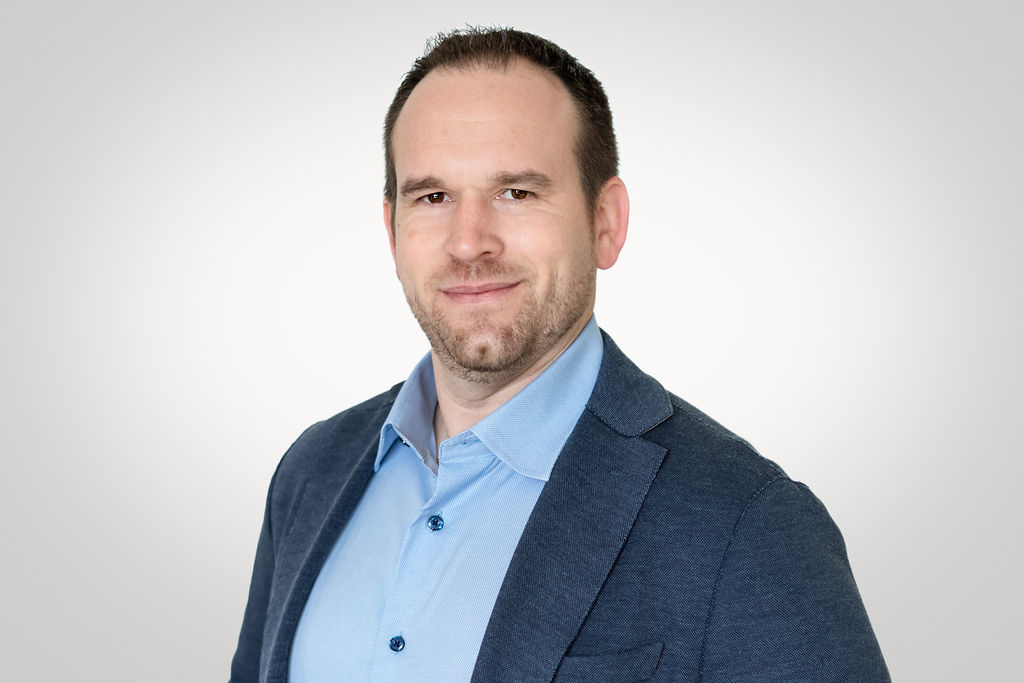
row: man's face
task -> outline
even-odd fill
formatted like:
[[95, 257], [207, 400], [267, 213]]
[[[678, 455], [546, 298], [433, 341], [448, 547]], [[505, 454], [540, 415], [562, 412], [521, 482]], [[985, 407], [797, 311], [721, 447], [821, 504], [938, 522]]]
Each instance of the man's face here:
[[517, 63], [502, 71], [481, 67], [468, 70], [434, 70], [412, 92], [397, 121], [392, 139], [398, 192], [395, 206], [384, 205], [398, 274], [412, 310], [444, 366], [465, 380], [490, 382], [512, 379], [552, 352], [560, 352], [588, 320], [593, 308], [597, 246], [579, 178], [575, 149], [578, 125], [574, 104], [558, 79], [531, 64]]

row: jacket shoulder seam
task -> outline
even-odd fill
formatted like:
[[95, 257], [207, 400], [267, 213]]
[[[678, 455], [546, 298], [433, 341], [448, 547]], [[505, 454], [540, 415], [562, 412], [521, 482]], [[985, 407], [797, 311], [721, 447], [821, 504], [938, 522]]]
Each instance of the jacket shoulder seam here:
[[744, 519], [751, 506], [764, 494], [767, 489], [778, 482], [791, 481], [789, 477], [782, 472], [778, 472], [774, 477], [770, 479], [759, 488], [753, 492], [734, 522], [728, 542], [722, 553], [711, 596], [703, 633], [698, 672], [698, 681], [703, 681], [706, 660], [708, 639], [717, 604], [718, 591], [722, 580], [725, 565], [731, 551], [740, 525]]

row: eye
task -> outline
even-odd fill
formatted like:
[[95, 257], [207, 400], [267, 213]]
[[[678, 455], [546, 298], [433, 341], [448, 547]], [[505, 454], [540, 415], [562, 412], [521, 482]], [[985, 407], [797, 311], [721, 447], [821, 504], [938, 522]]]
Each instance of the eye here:
[[437, 204], [442, 203], [448, 200], [446, 193], [442, 192], [434, 192], [427, 194], [422, 197], [418, 200], [426, 203]]
[[509, 199], [517, 201], [521, 201], [531, 196], [532, 192], [514, 188], [508, 188], [498, 196], [503, 199]]

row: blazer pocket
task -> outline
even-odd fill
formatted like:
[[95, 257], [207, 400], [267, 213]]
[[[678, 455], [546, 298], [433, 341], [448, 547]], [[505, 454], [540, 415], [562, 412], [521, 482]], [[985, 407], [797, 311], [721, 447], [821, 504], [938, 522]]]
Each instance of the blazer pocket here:
[[650, 680], [657, 668], [664, 648], [663, 643], [654, 643], [625, 651], [607, 654], [580, 656], [564, 656], [554, 679], [554, 683], [593, 683], [597, 681], [604, 683], [630, 683]]

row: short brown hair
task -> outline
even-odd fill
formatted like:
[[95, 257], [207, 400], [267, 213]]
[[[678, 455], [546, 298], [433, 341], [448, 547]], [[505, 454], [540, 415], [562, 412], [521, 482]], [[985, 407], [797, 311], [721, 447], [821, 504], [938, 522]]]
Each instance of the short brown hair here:
[[423, 56], [417, 59], [402, 81], [387, 112], [384, 127], [385, 168], [386, 173], [384, 195], [394, 208], [397, 195], [397, 182], [392, 145], [394, 127], [401, 111], [413, 90], [426, 75], [437, 68], [467, 68], [480, 65], [503, 69], [518, 59], [523, 59], [552, 73], [564, 84], [576, 107], [580, 124], [575, 147], [581, 182], [588, 207], [593, 212], [601, 188], [607, 180], [618, 174], [618, 155], [610, 108], [603, 87], [594, 74], [558, 45], [536, 35], [508, 28], [473, 27], [439, 34], [430, 41]]

